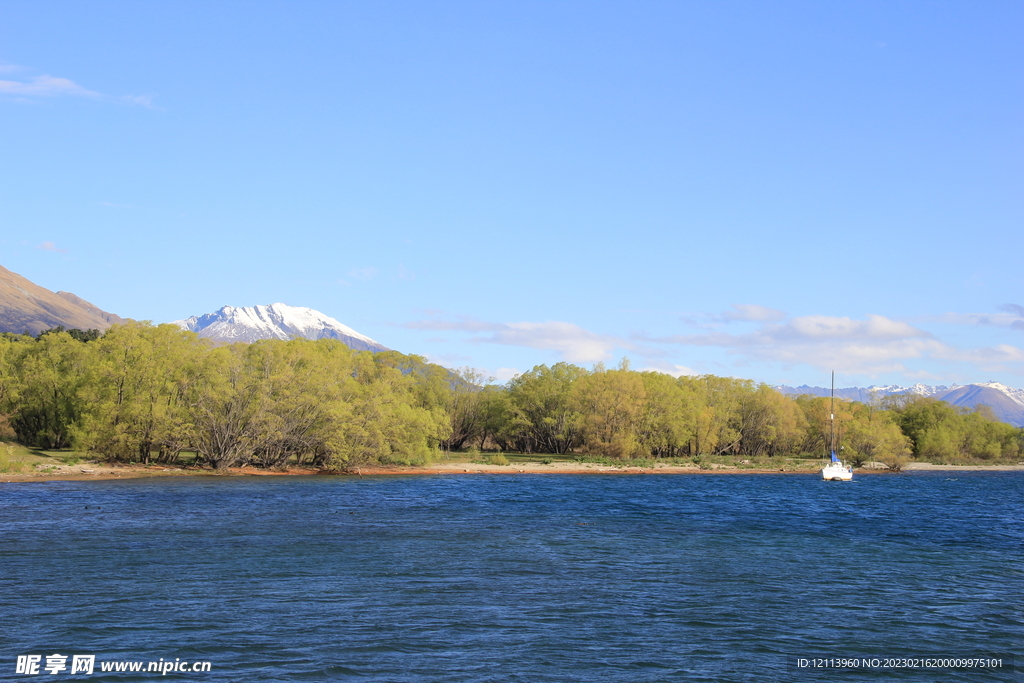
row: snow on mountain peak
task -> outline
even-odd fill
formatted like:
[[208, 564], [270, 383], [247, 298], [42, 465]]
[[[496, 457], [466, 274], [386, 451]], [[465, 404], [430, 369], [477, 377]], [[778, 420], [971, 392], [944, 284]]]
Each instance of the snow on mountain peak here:
[[1024, 389], [1021, 389], [1010, 387], [999, 382], [990, 381], [983, 383], [976, 383], [976, 386], [979, 386], [993, 389], [1001, 392], [1005, 394], [1022, 406], [1024, 406]]
[[360, 350], [381, 351], [387, 348], [337, 320], [311, 308], [291, 306], [281, 303], [248, 307], [224, 306], [216, 312], [173, 322], [184, 329], [196, 332], [199, 336], [227, 342], [251, 342], [263, 339], [275, 339], [288, 340], [296, 337], [314, 340], [325, 338], [339, 339], [352, 348]]
[[943, 385], [937, 386], [931, 386], [918, 383], [908, 387], [897, 385], [890, 385], [882, 386], [872, 385], [867, 387], [867, 391], [876, 393], [881, 396], [893, 394], [913, 394], [927, 397], [939, 392], [949, 389], [949, 387]]

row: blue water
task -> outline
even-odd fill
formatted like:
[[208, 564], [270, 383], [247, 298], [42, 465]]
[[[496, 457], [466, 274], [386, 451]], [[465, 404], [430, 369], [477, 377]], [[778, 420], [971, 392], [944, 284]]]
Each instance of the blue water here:
[[[830, 483], [799, 475], [668, 475], [177, 478], [98, 482], [0, 483], [0, 680], [154, 680], [155, 673], [16, 676], [15, 659], [20, 654], [86, 653], [103, 660], [208, 660], [210, 673], [166, 674], [169, 681], [551, 681], [1022, 681], [1008, 657], [1024, 672], [1024, 473], [911, 473], [861, 477], [853, 483]], [[809, 670], [795, 668], [795, 657], [1004, 657], [1003, 670]]]

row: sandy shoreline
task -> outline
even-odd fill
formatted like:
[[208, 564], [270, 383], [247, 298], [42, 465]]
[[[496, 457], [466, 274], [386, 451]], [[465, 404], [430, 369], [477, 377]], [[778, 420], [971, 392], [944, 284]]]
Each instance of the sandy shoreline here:
[[[741, 468], [736, 466], [713, 464], [709, 470], [694, 466], [661, 465], [653, 467], [615, 466], [599, 463], [568, 462], [538, 463], [512, 463], [506, 466], [460, 462], [439, 462], [427, 466], [411, 467], [363, 467], [344, 472], [324, 472], [312, 469], [264, 470], [253, 468], [229, 468], [222, 470], [191, 468], [178, 468], [156, 465], [117, 466], [102, 464], [87, 464], [51, 466], [44, 470], [30, 473], [0, 474], [0, 482], [85, 481], [172, 476], [292, 476], [299, 475], [346, 476], [505, 474], [619, 474], [626, 475], [649, 474], [817, 474], [818, 466], [771, 468]], [[1024, 471], [1024, 465], [964, 466], [911, 463], [904, 470], [908, 472], [923, 471]], [[855, 474], [894, 474], [883, 469], [866, 468], [855, 470]]]

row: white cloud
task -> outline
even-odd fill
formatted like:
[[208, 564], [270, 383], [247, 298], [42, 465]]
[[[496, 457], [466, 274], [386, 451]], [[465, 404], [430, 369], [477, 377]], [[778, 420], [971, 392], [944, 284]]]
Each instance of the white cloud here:
[[1024, 306], [1016, 304], [1009, 303], [1000, 306], [1000, 310], [1007, 311], [1010, 317], [1009, 326], [1014, 329], [1024, 331]]
[[67, 253], [68, 249], [58, 248], [53, 241], [46, 241], [37, 246], [37, 249], [53, 252], [63, 253]]
[[451, 368], [462, 365], [472, 361], [471, 357], [460, 354], [437, 354], [427, 353], [423, 356], [430, 362]]
[[493, 373], [495, 380], [500, 383], [505, 383], [522, 372], [516, 368], [508, 368], [502, 367], [495, 370]]
[[782, 339], [853, 339], [868, 340], [899, 339], [917, 337], [929, 337], [928, 333], [913, 327], [909, 324], [877, 315], [868, 315], [866, 320], [860, 321], [845, 317], [835, 317], [819, 315], [813, 315], [794, 318], [784, 325], [765, 327], [771, 337]]
[[721, 347], [747, 361], [776, 362], [788, 367], [804, 364], [823, 370], [834, 370], [848, 374], [878, 374], [892, 372], [909, 373], [906, 362], [921, 359], [952, 359], [957, 355], [954, 349], [936, 339], [928, 332], [904, 322], [877, 315], [869, 315], [863, 320], [834, 316], [811, 315], [797, 317], [781, 323], [765, 323], [752, 333], [732, 334], [718, 331], [702, 334], [673, 336], [651, 339], [647, 341], [681, 345]]
[[651, 365], [634, 369], [640, 372], [657, 372], [670, 375], [675, 377], [686, 376], [694, 376], [700, 373], [688, 367], [669, 363], [664, 363], [656, 362]]
[[[705, 321], [716, 317], [720, 324], [693, 323], [696, 333], [654, 337], [638, 334], [628, 337], [597, 333], [566, 321], [526, 322], [493, 322], [432, 311], [423, 319], [401, 325], [406, 329], [450, 333], [451, 342], [464, 341], [477, 344], [494, 344], [543, 350], [557, 355], [560, 360], [581, 364], [608, 362], [624, 352], [639, 359], [637, 367], [679, 376], [701, 374], [713, 366], [718, 374], [742, 367], [773, 365], [787, 369], [808, 366], [826, 374], [830, 369], [845, 375], [879, 376], [896, 373], [908, 378], [949, 380], [949, 373], [960, 376], [1004, 372], [1024, 375], [1024, 350], [1008, 344], [969, 348], [949, 344], [924, 327], [878, 314], [855, 318], [846, 316], [806, 315], [778, 320], [775, 308], [734, 306], [734, 313], [704, 317]], [[720, 348], [732, 357], [731, 364], [711, 359], [693, 347]], [[731, 333], [723, 322], [727, 314], [748, 324], [742, 332]], [[998, 324], [1006, 329], [1017, 319], [1015, 311], [999, 314]], [[499, 370], [494, 375], [507, 381], [507, 373]], [[973, 325], [997, 323], [972, 321]]]
[[[107, 96], [88, 89], [67, 78], [43, 74], [23, 77], [19, 80], [0, 80], [0, 95], [6, 95], [22, 101], [68, 96], [124, 102], [130, 104], [153, 108], [153, 97], [149, 95], [126, 95], [118, 97]], [[13, 65], [0, 65], [0, 73], [13, 74], [29, 71], [24, 67]]]
[[780, 362], [788, 366], [807, 364], [824, 371], [832, 369], [845, 374], [867, 374], [872, 375], [890, 372], [908, 372], [907, 361], [937, 356], [946, 346], [934, 340], [911, 339], [907, 340], [845, 340], [830, 344], [820, 344], [800, 342], [775, 346], [763, 345], [737, 352], [751, 356], [759, 360]]
[[154, 96], [150, 95], [127, 95], [119, 97], [119, 99], [128, 103], [150, 108], [157, 108], [153, 103]]
[[469, 332], [475, 335], [468, 340], [473, 343], [487, 343], [530, 348], [555, 352], [564, 360], [573, 363], [592, 363], [611, 360], [615, 349], [633, 349], [636, 345], [622, 338], [591, 332], [575, 324], [559, 321], [535, 322], [493, 323], [466, 317], [454, 321], [436, 320], [415, 321], [401, 325], [408, 329]]
[[1024, 363], [1024, 350], [1008, 344], [999, 344], [993, 347], [970, 349], [962, 349], [951, 347], [945, 348], [935, 356], [941, 359], [956, 362], [965, 362], [976, 366], [981, 370], [994, 372], [1013, 371], [1014, 366]]
[[936, 316], [922, 316], [910, 318], [913, 322], [924, 323], [931, 323], [966, 326], [986, 326], [1007, 327], [1019, 329], [1024, 329], [1018, 323], [1024, 322], [1024, 315], [1017, 310], [1023, 308], [1015, 304], [1006, 304], [998, 308], [1006, 312], [993, 314], [989, 313], [947, 313]]
[[448, 321], [435, 319], [416, 321], [402, 324], [401, 326], [408, 329], [443, 331], [453, 331], [476, 332], [495, 331], [502, 328], [504, 324], [480, 321], [470, 317], [458, 317], [457, 321]]
[[770, 322], [783, 320], [786, 315], [783, 311], [758, 305], [746, 304], [732, 304], [733, 311], [728, 311], [719, 316], [721, 320], [728, 322], [737, 321]]
[[622, 341], [610, 336], [596, 334], [574, 324], [554, 321], [541, 323], [523, 322], [506, 324], [489, 338], [479, 339], [483, 342], [556, 351], [567, 361], [574, 363], [591, 363], [613, 359], [612, 351], [623, 345]]
[[377, 269], [373, 267], [365, 267], [367, 268], [355, 269], [348, 272], [348, 276], [360, 280], [369, 280], [375, 277], [377, 273]]
[[100, 93], [94, 92], [86, 89], [66, 78], [53, 77], [48, 75], [34, 76], [27, 81], [0, 80], [0, 93], [14, 96], [31, 98], [60, 96], [64, 95], [97, 98], [101, 97]]
[[846, 317], [813, 315], [794, 318], [782, 324], [772, 323], [764, 324], [756, 331], [743, 334], [735, 334], [717, 331], [698, 335], [676, 335], [668, 337], [648, 339], [656, 342], [706, 346], [752, 347], [774, 345], [785, 343], [829, 343], [834, 340], [888, 340], [908, 338], [929, 337], [929, 333], [902, 322], [889, 319], [883, 316], [869, 315], [866, 320], [856, 320]]
[[[713, 330], [701, 334], [681, 335], [645, 339], [654, 343], [723, 348], [736, 357], [740, 365], [761, 362], [779, 363], [786, 367], [809, 365], [821, 371], [834, 370], [846, 374], [878, 375], [885, 373], [899, 373], [908, 376], [921, 374], [921, 368], [909, 367], [907, 363], [938, 362], [944, 365], [966, 364], [978, 371], [1023, 373], [1024, 369], [1024, 351], [1012, 345], [1002, 344], [991, 347], [967, 349], [946, 344], [931, 333], [912, 324], [878, 315], [868, 315], [864, 319], [819, 315], [799, 316], [782, 322], [765, 322], [752, 332], [737, 334]], [[1015, 322], [1024, 322], [1012, 314], [993, 316], [974, 316], [949, 314], [931, 320], [935, 322], [1013, 327]], [[1008, 305], [1003, 308], [1017, 314], [1017, 308]]]

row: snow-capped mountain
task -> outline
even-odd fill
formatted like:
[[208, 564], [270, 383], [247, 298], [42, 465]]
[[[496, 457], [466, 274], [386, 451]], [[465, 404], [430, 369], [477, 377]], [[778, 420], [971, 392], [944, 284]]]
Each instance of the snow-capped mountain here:
[[[989, 405], [998, 419], [1019, 427], [1024, 426], [1024, 389], [1013, 388], [997, 382], [986, 382], [967, 385], [933, 386], [918, 384], [908, 387], [897, 385], [837, 388], [834, 394], [840, 398], [867, 403], [878, 398], [895, 394], [914, 394], [937, 399], [961, 407], [973, 408], [979, 404]], [[780, 386], [775, 388], [783, 393], [793, 395], [807, 394], [817, 396], [829, 396], [831, 389], [822, 387], [812, 387], [804, 385], [798, 387]]]
[[975, 386], [989, 388], [1001, 392], [1005, 394], [1024, 407], [1024, 389], [1013, 388], [998, 382], [988, 382], [984, 383], [977, 383], [968, 386]]
[[898, 385], [889, 385], [883, 386], [871, 385], [865, 390], [880, 396], [895, 394], [914, 394], [922, 396], [930, 396], [947, 390], [951, 388], [943, 385], [933, 386], [918, 383], [909, 387], [905, 387]]
[[287, 340], [298, 337], [313, 340], [327, 338], [338, 339], [355, 350], [382, 351], [389, 350], [385, 346], [326, 315], [310, 308], [289, 306], [281, 303], [248, 307], [225, 306], [216, 312], [177, 321], [173, 323], [202, 337], [224, 342], [252, 342], [263, 339], [276, 339]]
[[[914, 394], [924, 396], [931, 396], [939, 391], [944, 391], [950, 388], [945, 386], [933, 387], [921, 384], [917, 384], [910, 387], [895, 385], [880, 386], [874, 385], [865, 388], [857, 387], [835, 388], [836, 397], [848, 400], [867, 403], [878, 398], [894, 394]], [[798, 387], [784, 386], [777, 386], [776, 389], [784, 394], [795, 395], [829, 396], [831, 391], [828, 387], [822, 387], [803, 385]]]

